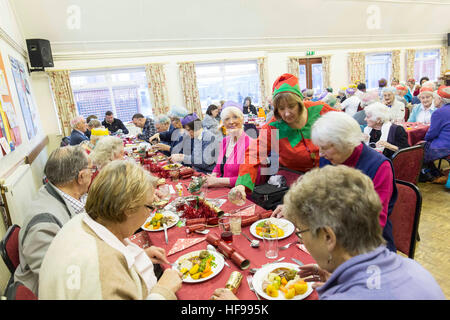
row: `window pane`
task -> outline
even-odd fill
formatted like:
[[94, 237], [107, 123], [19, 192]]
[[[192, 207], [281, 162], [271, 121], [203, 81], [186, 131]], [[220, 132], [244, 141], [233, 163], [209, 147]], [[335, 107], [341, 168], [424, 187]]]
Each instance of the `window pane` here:
[[140, 111], [139, 104], [138, 87], [131, 87], [129, 88], [113, 88], [114, 99], [116, 108], [116, 114], [115, 116], [125, 122], [131, 121], [132, 116], [136, 113]]
[[320, 94], [323, 90], [322, 70], [322, 65], [321, 63], [319, 64], [313, 64], [311, 65], [312, 73], [312, 84], [314, 91], [315, 94]]
[[383, 78], [389, 81], [390, 77], [391, 67], [391, 54], [376, 54], [374, 55], [366, 55], [366, 81], [368, 89], [378, 88], [378, 80]]
[[434, 50], [428, 50], [416, 51], [415, 60], [415, 77], [419, 82], [419, 79], [425, 76], [429, 78], [432, 81], [436, 81], [439, 74], [440, 64], [440, 54], [438, 49]]
[[306, 69], [306, 65], [300, 65], [299, 68], [299, 81], [300, 89], [303, 90], [303, 89], [307, 88], [307, 78]]
[[78, 114], [84, 116], [85, 118], [91, 115], [97, 115], [98, 119], [103, 120], [106, 111], [112, 110], [112, 106], [110, 94], [109, 89], [98, 89], [84, 90], [74, 91], [74, 99], [76, 103], [78, 111]]

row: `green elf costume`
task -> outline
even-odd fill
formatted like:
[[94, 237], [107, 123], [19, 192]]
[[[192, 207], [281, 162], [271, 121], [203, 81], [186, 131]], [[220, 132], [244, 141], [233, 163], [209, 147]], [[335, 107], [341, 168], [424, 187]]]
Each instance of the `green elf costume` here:
[[[319, 165], [319, 148], [311, 142], [311, 130], [312, 126], [319, 117], [330, 111], [338, 111], [321, 101], [304, 101], [303, 103], [306, 109], [307, 115], [307, 124], [301, 129], [292, 129], [284, 120], [273, 118], [262, 127], [258, 138], [247, 148], [245, 158], [250, 160], [239, 166], [239, 175], [236, 182], [236, 186], [241, 185], [245, 186], [247, 190], [253, 191], [255, 184], [259, 167], [263, 159], [261, 155], [268, 155], [275, 148], [279, 155], [279, 165], [294, 170], [302, 172], [306, 172]], [[282, 74], [274, 83], [273, 88], [273, 99], [277, 94], [288, 92], [299, 96], [303, 100], [303, 96], [299, 88], [298, 78], [291, 74]], [[272, 139], [278, 140], [278, 150], [272, 144]]]

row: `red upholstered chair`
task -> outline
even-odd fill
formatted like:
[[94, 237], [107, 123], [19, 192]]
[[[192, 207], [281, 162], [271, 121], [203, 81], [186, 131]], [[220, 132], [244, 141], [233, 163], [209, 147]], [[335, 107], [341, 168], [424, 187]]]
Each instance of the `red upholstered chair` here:
[[4, 237], [0, 243], [0, 253], [6, 266], [13, 275], [15, 271], [20, 262], [19, 257], [19, 235], [20, 227], [17, 225], [11, 225], [8, 229]]
[[406, 181], [417, 185], [418, 180], [422, 166], [423, 162], [424, 152], [424, 144], [419, 144], [410, 147], [398, 150], [392, 157], [392, 163], [393, 163], [395, 179]]
[[407, 122], [410, 114], [410, 110], [407, 106], [405, 109], [405, 115], [404, 119], [406, 123]]
[[418, 235], [418, 228], [422, 204], [422, 197], [420, 191], [414, 184], [396, 179], [396, 185], [398, 192], [398, 197], [391, 214], [389, 218], [392, 224], [394, 241], [398, 251], [402, 252], [412, 259], [414, 258], [417, 237]]
[[8, 301], [9, 300], [37, 300], [37, 298], [35, 294], [27, 287], [20, 282], [15, 282], [10, 284], [6, 290], [5, 295]]

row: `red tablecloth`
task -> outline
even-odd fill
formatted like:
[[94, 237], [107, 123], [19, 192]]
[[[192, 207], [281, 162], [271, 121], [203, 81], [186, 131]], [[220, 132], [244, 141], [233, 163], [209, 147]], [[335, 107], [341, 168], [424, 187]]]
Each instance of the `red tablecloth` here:
[[[273, 261], [265, 258], [263, 242], [257, 249], [250, 247], [250, 243], [242, 234], [234, 236], [232, 246], [240, 252], [251, 262], [248, 269], [242, 270], [231, 261], [231, 259], [226, 259], [231, 268], [224, 266], [223, 270], [215, 277], [207, 281], [194, 284], [187, 283], [183, 283], [182, 287], [177, 293], [178, 299], [183, 300], [208, 300], [216, 288], [223, 288], [229, 278], [232, 271], [238, 271], [242, 273], [244, 277], [237, 293], [237, 297], [243, 300], [253, 300], [257, 299], [255, 295], [249, 288], [246, 278], [249, 273], [249, 268], [257, 268], [266, 263]], [[166, 244], [164, 238], [164, 232], [150, 232], [144, 231], [132, 237], [135, 243], [145, 247], [149, 244], [146, 243], [147, 235], [153, 245], [164, 248], [168, 253], [179, 238], [201, 238], [207, 236], [195, 233], [188, 235], [186, 233], [186, 228], [174, 226], [168, 230], [169, 243]], [[290, 258], [294, 257], [306, 264], [315, 263], [312, 257], [292, 244], [288, 249], [279, 251], [279, 257], [286, 257], [283, 261], [293, 263]], [[206, 249], [207, 244], [206, 240], [167, 257], [170, 262], [174, 262], [181, 256], [189, 252], [199, 250]], [[209, 199], [222, 197], [224, 200], [230, 189], [226, 188], [211, 188], [207, 195]], [[188, 195], [187, 187], [190, 180], [171, 181], [170, 179], [166, 179], [167, 183], [173, 185], [181, 181], [183, 188], [183, 195]], [[225, 212], [230, 212], [236, 209], [240, 208], [227, 200], [220, 208]], [[289, 237], [279, 241], [279, 247], [296, 240], [296, 235], [294, 233]], [[306, 299], [310, 300], [315, 300], [319, 298], [315, 289], [312, 294]], [[250, 225], [241, 229], [251, 238], [253, 238], [249, 230]], [[256, 206], [255, 213], [266, 212], [264, 208]], [[219, 233], [218, 227], [208, 228], [211, 232]], [[243, 207], [254, 204], [249, 199]]]
[[407, 134], [408, 138], [408, 143], [412, 146], [423, 140], [430, 126], [429, 124], [407, 122], [407, 123], [403, 124], [403, 126]]

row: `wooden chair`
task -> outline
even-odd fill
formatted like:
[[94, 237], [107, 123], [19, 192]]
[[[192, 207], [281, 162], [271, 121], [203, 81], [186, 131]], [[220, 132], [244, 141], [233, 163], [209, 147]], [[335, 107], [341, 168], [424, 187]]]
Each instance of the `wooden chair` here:
[[422, 196], [417, 186], [406, 181], [396, 180], [396, 185], [398, 192], [398, 197], [391, 214], [389, 218], [392, 224], [394, 241], [397, 250], [409, 256], [409, 258], [414, 259], [416, 243], [418, 236], [418, 229], [422, 204]]
[[416, 145], [398, 150], [392, 157], [392, 163], [393, 163], [395, 179], [406, 181], [417, 185], [418, 180], [422, 166], [423, 162], [424, 152], [424, 144], [418, 144]]

